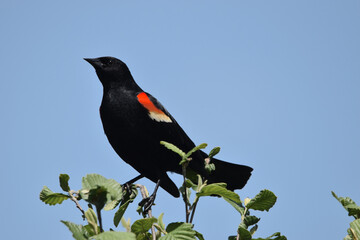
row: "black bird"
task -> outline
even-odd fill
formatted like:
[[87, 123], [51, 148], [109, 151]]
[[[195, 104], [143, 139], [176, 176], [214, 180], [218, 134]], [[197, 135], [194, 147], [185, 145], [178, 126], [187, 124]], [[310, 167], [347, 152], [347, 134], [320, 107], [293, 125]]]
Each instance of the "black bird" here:
[[[157, 189], [159, 185], [174, 197], [179, 197], [179, 192], [177, 187], [167, 174], [168, 171], [181, 174], [182, 170], [179, 164], [180, 158], [177, 154], [165, 148], [159, 141], [170, 142], [185, 152], [189, 151], [196, 146], [176, 121], [164, 107], [160, 103], [156, 98], [141, 89], [134, 80], [126, 64], [120, 60], [112, 57], [101, 57], [99, 58], [85, 58], [95, 69], [98, 77], [103, 85], [103, 96], [100, 108], [100, 115], [105, 133], [109, 141], [113, 148], [120, 157], [138, 171], [140, 175], [132, 180], [136, 180], [145, 177], [156, 183], [155, 191], [152, 196], [154, 200]], [[227, 188], [231, 190], [243, 188], [247, 182], [251, 174], [252, 168], [247, 166], [234, 164], [222, 161], [214, 158], [210, 161], [215, 164], [215, 170], [210, 175], [205, 171], [204, 164], [204, 159], [209, 156], [202, 151], [197, 151], [191, 156], [192, 160], [189, 164], [189, 168], [204, 177], [210, 182], [223, 182], [227, 184]]]

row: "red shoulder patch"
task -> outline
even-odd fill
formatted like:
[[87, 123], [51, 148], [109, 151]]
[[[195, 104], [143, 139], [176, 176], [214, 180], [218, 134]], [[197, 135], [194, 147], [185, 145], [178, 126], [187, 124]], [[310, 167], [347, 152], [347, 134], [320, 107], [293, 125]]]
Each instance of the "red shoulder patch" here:
[[161, 110], [154, 105], [145, 92], [142, 92], [137, 95], [137, 98], [140, 104], [149, 111], [149, 117], [154, 120], [160, 122], [168, 122], [168, 123], [172, 122], [170, 118]]
[[144, 107], [151, 112], [155, 112], [164, 114], [163, 111], [162, 111], [155, 106], [151, 101], [145, 92], [142, 92], [137, 95], [138, 100], [142, 105]]

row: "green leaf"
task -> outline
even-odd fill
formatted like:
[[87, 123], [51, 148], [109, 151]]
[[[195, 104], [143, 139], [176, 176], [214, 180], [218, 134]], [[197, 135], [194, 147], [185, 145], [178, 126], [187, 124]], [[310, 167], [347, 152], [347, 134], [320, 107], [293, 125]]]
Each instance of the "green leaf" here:
[[122, 191], [122, 186], [118, 182], [113, 179], [107, 179], [107, 181], [105, 185], [110, 196], [108, 196], [108, 201], [104, 209], [105, 210], [111, 210], [115, 208], [119, 203], [123, 196]]
[[131, 232], [135, 233], [136, 235], [137, 240], [143, 240], [150, 239], [151, 234], [148, 232], [154, 223], [158, 221], [157, 220], [156, 218], [145, 218], [135, 221], [134, 223], [131, 227]]
[[104, 232], [98, 235], [91, 237], [91, 239], [98, 240], [135, 240], [137, 239], [134, 233], [126, 232], [118, 232], [110, 231], [108, 232]]
[[208, 156], [210, 157], [208, 158], [212, 158], [220, 152], [220, 147], [216, 147], [214, 148], [210, 151], [210, 152]]
[[[187, 188], [184, 188], [183, 184], [179, 189], [180, 192], [182, 196], [184, 203], [186, 200], [186, 202], [189, 206], [191, 205], [190, 200], [191, 191], [190, 189], [186, 187]], [[186, 195], [187, 199], [185, 199], [185, 191], [186, 189]]]
[[252, 200], [249, 198], [245, 198], [244, 201], [244, 205], [247, 206], [247, 204]]
[[108, 211], [111, 210], [112, 210], [118, 206], [121, 201], [121, 199], [116, 199], [114, 200], [113, 200], [109, 202], [104, 206], [104, 210]]
[[351, 198], [347, 197], [343, 198], [345, 197], [338, 197], [332, 190], [331, 192], [332, 194], [344, 207], [350, 204], [355, 204], [355, 203]]
[[131, 232], [135, 233], [137, 235], [139, 234], [148, 232], [151, 227], [152, 227], [153, 223], [157, 222], [157, 219], [153, 217], [154, 218], [148, 218], [140, 219], [134, 222], [132, 226], [131, 227]]
[[65, 174], [60, 174], [59, 179], [60, 185], [63, 191], [67, 192], [71, 189], [70, 188], [68, 184], [69, 179], [70, 179], [69, 175]]
[[195, 231], [195, 236], [200, 240], [205, 240], [202, 234], [197, 231]]
[[247, 226], [242, 222], [240, 223], [238, 228], [241, 228], [239, 227], [247, 229]]
[[205, 165], [205, 169], [208, 174], [209, 174], [214, 171], [216, 170], [215, 164], [211, 163], [207, 163], [206, 161]]
[[184, 157], [186, 159], [190, 157], [193, 153], [201, 149], [203, 149], [207, 147], [207, 144], [205, 143], [203, 143], [199, 145], [190, 150]]
[[255, 224], [259, 222], [260, 218], [258, 218], [255, 216], [246, 216], [244, 219], [244, 224], [248, 227]]
[[[223, 188], [226, 188], [227, 186], [227, 184], [225, 183], [219, 182], [221, 183], [214, 183], [212, 184], [217, 185]], [[233, 192], [232, 190], [231, 192]], [[227, 190], [228, 190], [228, 189], [227, 188]]]
[[203, 180], [200, 174], [197, 174], [198, 179], [197, 182], [198, 184], [193, 187], [193, 189], [197, 192], [199, 192], [203, 186], [204, 184], [203, 185]]
[[345, 236], [344, 240], [353, 240], [354, 238], [353, 232], [352, 232], [351, 228], [348, 228], [347, 231], [348, 235], [346, 236]]
[[162, 212], [158, 218], [158, 223], [160, 227], [164, 230], [165, 230], [165, 225], [163, 221], [164, 212], [163, 214]]
[[350, 216], [354, 216], [356, 219], [360, 218], [360, 208], [351, 198], [347, 197], [338, 197], [332, 190], [332, 195], [337, 199], [348, 212], [349, 217]]
[[138, 195], [138, 191], [136, 185], [132, 184], [131, 187], [131, 189], [127, 190], [128, 189], [124, 189], [123, 193], [123, 197], [121, 203], [122, 204], [128, 201], [129, 200], [133, 201], [137, 196]]
[[[85, 200], [101, 208], [105, 205], [105, 210], [110, 210], [115, 208], [119, 203], [122, 198], [122, 189], [119, 183], [112, 179], [108, 179], [98, 174], [89, 174], [82, 178], [82, 189], [80, 192], [81, 197]], [[95, 194], [99, 194], [98, 196]]]
[[47, 186], [44, 186], [41, 192], [40, 193], [40, 200], [44, 202], [46, 204], [53, 205], [60, 204], [65, 200], [71, 197], [67, 196], [69, 195], [65, 195], [61, 193], [55, 193], [50, 190]]
[[127, 232], [131, 232], [131, 227], [130, 218], [126, 221], [124, 217], [121, 218], [121, 223], [124, 228], [125, 228]]
[[107, 189], [110, 194], [112, 198], [111, 200], [117, 199], [121, 199], [122, 197], [122, 189], [120, 184], [113, 179], [107, 179], [104, 177], [98, 174], [89, 174], [82, 178], [82, 189], [88, 189], [86, 190], [95, 189], [99, 186], [103, 186]]
[[227, 198], [235, 202], [236, 203], [241, 203], [239, 195], [229, 190], [224, 187], [224, 184], [213, 183], [205, 186], [201, 188], [201, 190], [196, 194], [198, 197], [203, 196], [207, 196], [216, 195], [220, 196], [224, 198]]
[[144, 214], [143, 207], [144, 206], [138, 205], [137, 210], [136, 208], [136, 212], [140, 215], [141, 214], [144, 216], [142, 217], [146, 217], [146, 214]]
[[98, 209], [102, 209], [106, 203], [107, 201], [107, 197], [108, 193], [107, 189], [103, 186], [97, 186], [99, 187], [90, 190], [89, 193], [87, 201], [92, 204], [96, 206]]
[[246, 206], [248, 209], [252, 209], [262, 211], [266, 210], [267, 212], [275, 203], [277, 198], [274, 193], [271, 192], [271, 191], [264, 189], [266, 190], [261, 190], [259, 194], [258, 194], [253, 198], [251, 200]]
[[82, 188], [90, 190], [91, 189], [99, 187], [97, 186], [102, 186], [106, 184], [107, 180], [106, 178], [98, 174], [87, 174], [86, 176], [82, 178]]
[[254, 234], [257, 230], [258, 229], [258, 225], [257, 224], [251, 228], [250, 231], [251, 235], [255, 235]]
[[230, 236], [229, 235], [228, 240], [236, 240], [237, 236]]
[[353, 240], [353, 238], [348, 235], [346, 235], [343, 240]]
[[185, 182], [187, 188], [193, 188], [191, 189], [196, 190], [197, 186], [198, 185], [194, 184], [194, 182], [189, 179], [186, 179]]
[[186, 178], [192, 182], [193, 184], [197, 184], [198, 183], [197, 179], [198, 180], [197, 174], [198, 176], [198, 174], [189, 168], [187, 168], [186, 171]]
[[167, 226], [166, 230], [167, 234], [161, 237], [159, 240], [196, 240], [195, 236], [197, 234], [196, 233], [192, 228], [192, 224], [188, 223], [178, 222], [174, 222], [176, 223], [171, 223]]
[[117, 227], [126, 210], [128, 206], [132, 201], [133, 200], [129, 200], [127, 201], [120, 205], [120, 206], [117, 212], [115, 213], [113, 221], [114, 225]]
[[246, 229], [240, 226], [239, 226], [238, 230], [239, 238], [241, 240], [251, 240], [252, 238], [251, 233]]
[[160, 141], [160, 144], [165, 146], [167, 149], [171, 150], [176, 153], [180, 156], [182, 157], [180, 158], [184, 158], [186, 154], [180, 149], [174, 145], [170, 143], [164, 141]]
[[360, 217], [360, 207], [358, 205], [354, 204], [350, 204], [346, 206], [347, 212], [348, 210], [348, 214], [349, 216], [353, 216], [356, 218], [354, 219], [359, 219]]
[[266, 238], [258, 238], [252, 240], [287, 240], [287, 238], [286, 237], [281, 235], [280, 232], [277, 232], [272, 235]]
[[159, 224], [156, 223], [155, 222], [153, 226], [158, 230], [156, 233], [156, 239], [160, 238], [163, 233], [165, 234], [166, 232], [164, 228], [163, 230], [162, 226], [161, 228]]
[[72, 233], [72, 236], [77, 240], [87, 240], [89, 235], [84, 226], [75, 224], [71, 222], [67, 221], [60, 221], [64, 224], [65, 224]]
[[241, 203], [237, 203], [234, 201], [227, 198], [224, 198], [224, 200], [225, 200], [229, 203], [242, 215], [244, 214], [245, 209]]
[[180, 165], [184, 168], [186, 169], [187, 167], [188, 162], [192, 159], [188, 159], [184, 158], [179, 162], [179, 166]]
[[[93, 226], [92, 226], [88, 224], [82, 227], [87, 231], [87, 232], [89, 236], [93, 236], [96, 235], [95, 230], [94, 232]], [[100, 232], [100, 228], [98, 226], [97, 232]]]
[[89, 224], [92, 228], [92, 229], [96, 236], [98, 233], [98, 228], [97, 221], [98, 223], [97, 217], [93, 209], [89, 208], [85, 213], [85, 217], [87, 220]]
[[350, 228], [352, 233], [355, 238], [356, 239], [360, 239], [360, 219], [358, 219], [350, 223]]
[[152, 236], [149, 232], [145, 232], [147, 233], [141, 233], [138, 235], [136, 237], [137, 240], [150, 240]]

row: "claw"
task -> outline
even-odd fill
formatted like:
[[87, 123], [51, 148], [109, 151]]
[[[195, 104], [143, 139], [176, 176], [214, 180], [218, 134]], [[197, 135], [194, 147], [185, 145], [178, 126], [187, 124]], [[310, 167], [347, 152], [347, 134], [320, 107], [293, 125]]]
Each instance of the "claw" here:
[[148, 197], [143, 199], [139, 204], [139, 206], [143, 208], [143, 214], [147, 214], [153, 205], [155, 205], [154, 203], [156, 196], [157, 191], [159, 186], [160, 186], [160, 179], [159, 179], [156, 184], [153, 194]]
[[156, 204], [153, 202], [155, 202], [155, 200], [156, 196], [157, 195], [153, 194], [152, 195], [148, 197], [143, 199], [139, 204], [143, 209], [143, 213], [146, 214], [147, 214], [150, 209], [151, 211], [151, 207]]
[[154, 204], [155, 200], [155, 195], [151, 195], [151, 196], [147, 198], [143, 207], [144, 207], [144, 212], [147, 214], [150, 209], [151, 211], [151, 208], [155, 203]]
[[122, 192], [126, 190], [128, 195], [131, 195], [132, 193], [132, 184], [143, 177], [144, 176], [140, 174], [140, 175], [123, 184], [121, 185], [122, 187]]
[[131, 184], [132, 186], [132, 184], [128, 182], [122, 185], [122, 191], [123, 193], [126, 189], [128, 195], [131, 195], [132, 191]]

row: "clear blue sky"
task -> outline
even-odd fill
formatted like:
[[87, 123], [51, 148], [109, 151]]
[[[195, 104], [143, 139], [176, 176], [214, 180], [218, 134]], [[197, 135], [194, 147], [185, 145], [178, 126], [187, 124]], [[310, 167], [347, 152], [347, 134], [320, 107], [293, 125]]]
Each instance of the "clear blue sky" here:
[[[1, 236], [5, 239], [69, 239], [71, 235], [59, 219], [82, 223], [81, 216], [70, 201], [60, 206], [50, 207], [40, 202], [38, 196], [43, 184], [58, 192], [58, 177], [59, 173], [69, 173], [71, 188], [80, 189], [81, 177], [88, 173], [98, 173], [123, 183], [136, 175], [136, 171], [120, 160], [111, 148], [103, 132], [98, 110], [103, 89], [92, 68], [82, 57], [116, 56], [127, 63], [139, 85], [159, 99], [196, 143], [208, 142], [210, 147], [221, 146], [220, 159], [249, 165], [254, 168], [253, 175], [245, 188], [239, 192], [242, 199], [253, 196], [262, 189], [271, 189], [278, 197], [278, 202], [269, 213], [262, 214], [258, 235], [264, 237], [279, 230], [291, 240], [312, 239], [342, 239], [351, 219], [329, 192], [333, 189], [339, 196], [350, 196], [360, 204], [359, 174], [360, 157], [360, 2], [354, 0], [338, 1], [330, 0], [276, 1], [182, 1], [178, 3], [166, 1], [13, 1], [0, 2], [0, 53], [1, 79], [0, 98], [1, 192]], [[201, 199], [195, 220], [195, 228], [204, 234], [207, 239], [224, 239], [235, 232], [241, 218], [233, 208], [219, 198]], [[182, 202], [160, 190], [153, 213], [156, 217], [163, 211], [165, 223], [184, 219]], [[133, 206], [125, 215], [133, 220], [138, 217]], [[155, 185], [147, 180], [142, 181], [151, 191]], [[172, 175], [179, 185], [181, 178]], [[107, 227], [113, 226], [108, 220]], [[109, 220], [112, 214], [105, 215]]]

